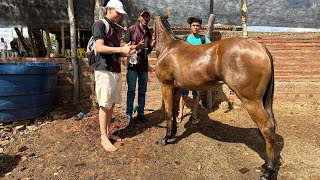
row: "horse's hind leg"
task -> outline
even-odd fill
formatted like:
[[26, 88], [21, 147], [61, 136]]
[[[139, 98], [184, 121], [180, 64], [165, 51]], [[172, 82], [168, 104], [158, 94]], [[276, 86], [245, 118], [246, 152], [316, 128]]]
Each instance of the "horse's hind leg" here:
[[162, 144], [165, 145], [168, 143], [168, 140], [173, 138], [176, 132], [176, 122], [174, 128], [173, 118], [172, 120], [173, 110], [173, 104], [174, 90], [175, 92], [174, 86], [173, 86], [162, 84], [162, 92], [165, 108], [165, 118], [167, 126], [167, 130], [166, 135], [162, 140]]
[[266, 157], [265, 170], [262, 176], [260, 177], [263, 179], [270, 179], [275, 171], [274, 169], [275, 139], [275, 123], [273, 117], [270, 117], [268, 113], [266, 111], [261, 101], [246, 101], [245, 105], [249, 114], [253, 121], [255, 121], [265, 140], [266, 150]]

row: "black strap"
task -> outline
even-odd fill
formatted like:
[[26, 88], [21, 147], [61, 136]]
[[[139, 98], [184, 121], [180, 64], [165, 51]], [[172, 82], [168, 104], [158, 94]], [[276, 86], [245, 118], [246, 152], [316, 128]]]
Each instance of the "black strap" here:
[[200, 35], [200, 37], [202, 44], [205, 44], [205, 36], [204, 35]]
[[188, 34], [187, 36], [186, 34], [183, 38], [184, 41], [187, 41]]
[[[205, 37], [206, 39], [205, 35], [200, 35], [201, 43], [204, 44], [206, 43]], [[183, 38], [184, 41], [187, 41], [188, 34], [187, 36], [186, 34]]]

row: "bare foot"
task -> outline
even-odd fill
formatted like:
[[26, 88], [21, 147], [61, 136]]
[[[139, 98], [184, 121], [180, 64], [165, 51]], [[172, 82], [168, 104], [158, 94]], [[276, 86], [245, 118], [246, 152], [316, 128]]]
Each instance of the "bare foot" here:
[[119, 136], [111, 134], [109, 134], [109, 139], [113, 141], [122, 141], [122, 140]]
[[117, 150], [117, 148], [111, 143], [109, 139], [103, 140], [102, 138], [101, 140], [101, 144], [106, 151], [112, 152]]

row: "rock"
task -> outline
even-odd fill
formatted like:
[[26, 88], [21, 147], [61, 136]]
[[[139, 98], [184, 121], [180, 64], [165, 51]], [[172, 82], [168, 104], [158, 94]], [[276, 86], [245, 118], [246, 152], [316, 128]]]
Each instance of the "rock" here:
[[243, 174], [247, 173], [247, 172], [251, 170], [247, 168], [241, 168], [240, 170], [239, 168], [239, 172], [241, 172]]
[[177, 161], [176, 159], [175, 164], [180, 165], [181, 163], [178, 159]]
[[26, 146], [21, 146], [18, 150], [18, 152], [22, 152], [28, 149], [28, 147]]
[[31, 124], [31, 120], [20, 120], [16, 122], [13, 122], [13, 127], [24, 125], [28, 125]]
[[52, 115], [53, 120], [65, 119], [66, 117], [66, 115], [62, 115], [54, 114], [56, 115]]
[[9, 144], [11, 142], [8, 140], [4, 140], [0, 142], [0, 145], [5, 146]]
[[14, 129], [14, 131], [21, 131], [26, 129], [26, 125], [18, 125], [20, 126], [15, 126]]
[[10, 143], [14, 142], [16, 139], [13, 137], [10, 138]]
[[4, 153], [4, 149], [2, 148], [0, 148], [0, 154]]
[[35, 152], [31, 153], [27, 156], [30, 157], [37, 157], [35, 153], [33, 153]]
[[3, 132], [12, 132], [12, 127], [8, 126], [5, 126], [3, 130], [5, 131]]
[[26, 167], [22, 167], [19, 172], [21, 172], [25, 170], [26, 169], [28, 169]]
[[27, 126], [26, 129], [28, 129], [30, 131], [36, 131], [38, 128], [36, 126], [32, 125], [33, 126]]
[[28, 158], [26, 156], [22, 156], [20, 160], [20, 162], [23, 162], [27, 160]]

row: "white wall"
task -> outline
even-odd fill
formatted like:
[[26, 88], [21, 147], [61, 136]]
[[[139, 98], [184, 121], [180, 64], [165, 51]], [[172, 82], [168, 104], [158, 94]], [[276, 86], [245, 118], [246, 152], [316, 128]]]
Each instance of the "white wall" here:
[[[8, 50], [11, 50], [10, 43], [13, 39], [14, 38], [16, 37], [17, 39], [17, 35], [14, 29], [15, 28], [0, 28], [0, 38], [4, 38], [4, 39], [8, 44]], [[27, 28], [23, 28], [23, 36], [25, 37], [29, 37], [27, 32]]]

